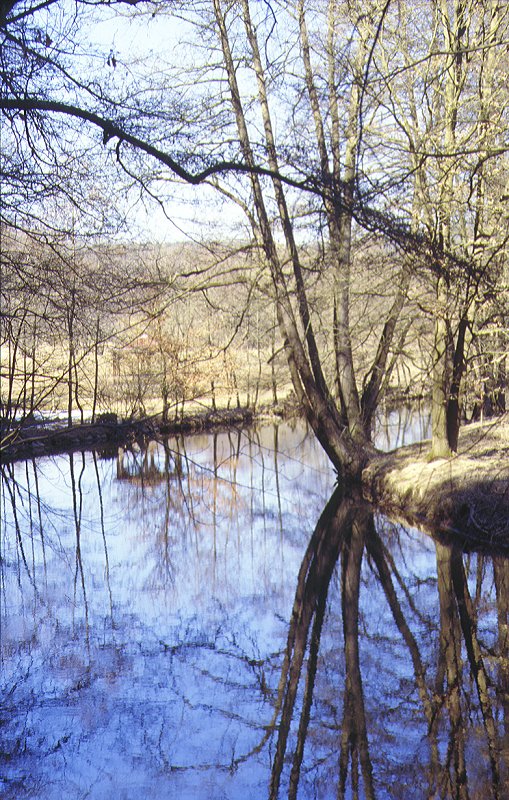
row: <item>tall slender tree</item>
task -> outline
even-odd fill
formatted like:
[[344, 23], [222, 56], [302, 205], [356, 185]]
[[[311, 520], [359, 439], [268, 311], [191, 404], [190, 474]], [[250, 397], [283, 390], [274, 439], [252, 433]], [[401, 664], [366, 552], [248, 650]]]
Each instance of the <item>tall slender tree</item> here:
[[[8, 122], [11, 174], [36, 175], [37, 200], [32, 207], [35, 216], [63, 163], [72, 166], [72, 146], [86, 144], [91, 160], [107, 163], [126, 192], [136, 186], [163, 204], [182, 184], [201, 185], [245, 210], [254, 244], [261, 250], [294, 389], [312, 427], [337, 470], [357, 476], [371, 453], [372, 420], [402, 339], [398, 326], [413, 274], [421, 269], [434, 277], [436, 298], [433, 361], [434, 454], [448, 454], [457, 441], [459, 399], [467, 343], [483, 292], [492, 291], [507, 252], [506, 213], [496, 201], [507, 147], [507, 92], [498, 76], [504, 69], [507, 4], [463, 0], [454, 6], [444, 0], [432, 2], [432, 26], [422, 26], [425, 4], [297, 0], [279, 7], [246, 1], [198, 0], [193, 5], [136, 3], [130, 13], [133, 24], [152, 25], [178, 20], [183, 37], [151, 62], [99, 51], [92, 57], [80, 44], [84, 24], [90, 32], [104, 5], [77, 3], [78, 13], [57, 26], [52, 6], [42, 12], [27, 2], [9, 6], [3, 16], [4, 91], [0, 106]], [[353, 247], [362, 228], [388, 241], [390, 259], [395, 248], [406, 253], [402, 267], [389, 271], [393, 293], [383, 318], [370, 321], [377, 340], [369, 366], [361, 371], [351, 319]], [[324, 274], [332, 286], [330, 309], [318, 316], [310, 294], [310, 277], [302, 254], [302, 210], [313, 223], [313, 237], [325, 242]], [[323, 314], [329, 314], [333, 358], [319, 333]], [[15, 181], [11, 211], [23, 205], [16, 201], [25, 178]], [[73, 41], [72, 53], [62, 42]], [[500, 111], [487, 117], [494, 104]]]

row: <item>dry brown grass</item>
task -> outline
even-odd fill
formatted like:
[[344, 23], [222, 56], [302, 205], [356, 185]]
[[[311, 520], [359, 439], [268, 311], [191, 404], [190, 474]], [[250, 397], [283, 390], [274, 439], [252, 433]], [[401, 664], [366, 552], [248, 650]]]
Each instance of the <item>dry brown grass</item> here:
[[494, 420], [470, 425], [461, 430], [458, 453], [447, 459], [429, 460], [429, 441], [410, 446], [376, 457], [363, 474], [366, 495], [394, 517], [401, 517], [407, 522], [434, 533], [446, 533], [477, 544], [491, 543], [501, 547], [509, 547], [509, 413]]

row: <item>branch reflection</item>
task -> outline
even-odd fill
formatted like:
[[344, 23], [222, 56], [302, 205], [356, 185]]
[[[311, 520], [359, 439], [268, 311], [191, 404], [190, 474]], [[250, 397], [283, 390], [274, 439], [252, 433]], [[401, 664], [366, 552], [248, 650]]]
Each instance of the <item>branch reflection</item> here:
[[[264, 797], [415, 800], [502, 800], [509, 795], [509, 560], [497, 554], [464, 553], [455, 545], [388, 522], [357, 495], [336, 489], [320, 515], [319, 510], [332, 482], [301, 428], [284, 426], [257, 431], [173, 438], [106, 457], [76, 453], [2, 467], [0, 695], [0, 763], [8, 798], [128, 796], [132, 780], [150, 796]], [[111, 770], [111, 742], [121, 770]]]

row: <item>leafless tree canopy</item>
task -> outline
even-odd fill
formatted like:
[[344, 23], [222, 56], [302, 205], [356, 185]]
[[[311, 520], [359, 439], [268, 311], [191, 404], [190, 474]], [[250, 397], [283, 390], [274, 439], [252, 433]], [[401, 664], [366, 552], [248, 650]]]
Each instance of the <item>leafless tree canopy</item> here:
[[[296, 397], [335, 467], [355, 475], [370, 456], [373, 414], [396, 373], [403, 368], [422, 376], [433, 401], [433, 454], [439, 457], [455, 449], [466, 387], [477, 381], [480, 404], [504, 407], [507, 347], [508, 143], [508, 6], [491, 2], [357, 2], [296, 0], [289, 4], [197, 0], [192, 3], [98, 2], [62, 7], [55, 3], [5, 3], [1, 12], [4, 147], [2, 225], [53, 245], [56, 236], [98, 242], [127, 228], [134, 203], [154, 203], [168, 218], [176, 196], [209, 202], [206, 214], [224, 225], [231, 214], [236, 235], [218, 237], [253, 253], [247, 274], [245, 258], [238, 262], [238, 307], [232, 310], [234, 339], [246, 309], [257, 295], [275, 309], [264, 330], [278, 329], [272, 353], [283, 348]], [[218, 285], [216, 255], [208, 268], [201, 265], [186, 286], [211, 301], [211, 288]], [[104, 45], [104, 31], [121, 20], [125, 37], [117, 48]], [[168, 295], [150, 309], [152, 319], [169, 313]], [[73, 354], [64, 371], [70, 397]], [[135, 46], [144, 37], [152, 37], [153, 47]], [[14, 348], [18, 332], [9, 330], [6, 335]], [[384, 300], [379, 303], [382, 276]]]

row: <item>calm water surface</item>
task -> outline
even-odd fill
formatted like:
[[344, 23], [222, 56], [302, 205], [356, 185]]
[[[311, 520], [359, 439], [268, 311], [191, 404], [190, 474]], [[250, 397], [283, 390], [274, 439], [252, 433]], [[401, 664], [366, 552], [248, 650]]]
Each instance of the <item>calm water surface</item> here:
[[[283, 425], [254, 431], [173, 439], [113, 455], [77, 454], [40, 459], [3, 468], [1, 554], [0, 797], [45, 799], [230, 798], [477, 798], [508, 797], [509, 671], [508, 651], [509, 563], [501, 555], [465, 553], [419, 532], [390, 523], [357, 498], [335, 489], [335, 476], [317, 444], [301, 425]], [[427, 433], [417, 421], [394, 416], [378, 436], [386, 447]]]

